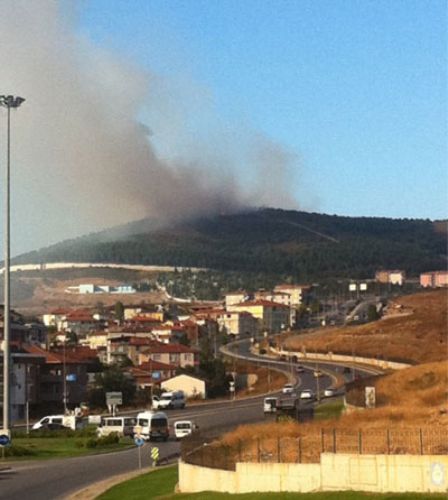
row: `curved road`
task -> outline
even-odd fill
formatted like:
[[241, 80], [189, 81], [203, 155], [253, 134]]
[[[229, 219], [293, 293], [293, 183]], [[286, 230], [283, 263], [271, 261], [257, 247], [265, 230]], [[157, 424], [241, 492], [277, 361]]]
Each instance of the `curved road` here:
[[[138, 449], [134, 447], [124, 451], [106, 454], [64, 459], [47, 460], [28, 462], [10, 462], [3, 465], [10, 468], [2, 471], [0, 465], [0, 499], [15, 500], [40, 500], [59, 499], [92, 483], [119, 474], [138, 469]], [[192, 405], [183, 410], [173, 410], [168, 412], [170, 424], [179, 419], [192, 419], [198, 424], [202, 433], [215, 435], [235, 427], [240, 424], [264, 420], [262, 396], [247, 399]], [[285, 371], [291, 371], [292, 378], [296, 380], [296, 389], [301, 390], [305, 388], [316, 391], [316, 379], [313, 375], [314, 363], [299, 362], [306, 370], [299, 375], [288, 362], [272, 360], [250, 354], [250, 342], [243, 341], [231, 344], [224, 350], [228, 356], [238, 357]], [[158, 446], [161, 460], [179, 453], [180, 444], [172, 439], [167, 442], [147, 443], [142, 450], [142, 463], [146, 466], [150, 465], [150, 446]], [[342, 372], [342, 367], [334, 364], [328, 364], [324, 370], [319, 362], [319, 368], [326, 374], [319, 378], [320, 391], [334, 383], [334, 374]], [[371, 374], [371, 372], [360, 369], [360, 373]]]

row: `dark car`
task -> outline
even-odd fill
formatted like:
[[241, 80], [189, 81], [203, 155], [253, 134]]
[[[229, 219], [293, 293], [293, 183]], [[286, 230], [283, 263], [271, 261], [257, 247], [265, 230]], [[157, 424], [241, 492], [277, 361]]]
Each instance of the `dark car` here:
[[351, 372], [351, 368], [349, 367], [344, 367], [343, 372], [345, 374], [350, 374]]

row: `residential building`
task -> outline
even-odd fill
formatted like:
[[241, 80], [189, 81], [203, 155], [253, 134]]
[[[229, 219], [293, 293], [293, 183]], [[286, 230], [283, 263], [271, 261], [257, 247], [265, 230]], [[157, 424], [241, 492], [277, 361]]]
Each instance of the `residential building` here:
[[162, 381], [169, 379], [175, 375], [176, 369], [175, 365], [169, 365], [155, 361], [150, 360], [149, 362], [140, 365], [127, 368], [126, 371], [135, 379], [137, 387], [144, 389], [150, 387], [160, 386]]
[[61, 411], [64, 405], [64, 398], [66, 400], [68, 408], [73, 409], [82, 402], [86, 401], [87, 391], [89, 367], [98, 366], [96, 358], [92, 357], [97, 354], [92, 353], [86, 356], [86, 351], [82, 352], [84, 353], [62, 349], [58, 351], [47, 351], [35, 345], [23, 346], [28, 353], [44, 357], [44, 363], [40, 366], [39, 385], [39, 402], [42, 406], [46, 406], [48, 410]]
[[312, 290], [312, 285], [307, 285], [282, 284], [275, 286], [274, 293], [285, 293], [289, 295], [289, 305], [285, 302], [278, 300], [273, 300], [276, 302], [280, 302], [293, 307], [297, 307], [306, 302], [307, 302]]
[[241, 336], [255, 336], [258, 332], [258, 322], [249, 312], [245, 311], [237, 312], [225, 311], [216, 319], [220, 329], [221, 330], [225, 329], [226, 333], [230, 335]]
[[224, 297], [225, 297], [225, 307], [227, 310], [228, 306], [230, 306], [238, 304], [244, 301], [248, 298], [248, 295], [246, 291], [240, 290], [239, 291], [226, 293]]
[[406, 277], [405, 271], [401, 270], [380, 270], [375, 273], [375, 278], [377, 282], [385, 284], [389, 284], [402, 286], [404, 284]]
[[[45, 363], [45, 357], [41, 355], [28, 353], [19, 347], [17, 343], [13, 343], [11, 347], [11, 361], [10, 366], [11, 370], [10, 387], [10, 395], [11, 423], [25, 418], [26, 406], [33, 407], [40, 402], [39, 380], [40, 374], [40, 367]], [[3, 414], [3, 353], [0, 349], [0, 419]], [[0, 422], [0, 428], [2, 427]]]
[[144, 349], [142, 349], [138, 357], [139, 361], [139, 365], [150, 361], [148, 360], [156, 361], [184, 368], [188, 366], [196, 367], [199, 363], [199, 352], [197, 349], [180, 344], [166, 344], [159, 342], [153, 342], [151, 345]]
[[248, 312], [259, 321], [259, 331], [271, 333], [280, 332], [289, 326], [290, 322], [290, 307], [285, 305], [269, 301], [261, 300], [252, 300], [229, 306], [227, 310], [231, 312]]
[[154, 343], [153, 337], [140, 337], [132, 335], [126, 335], [114, 336], [110, 335], [107, 340], [106, 357], [106, 363], [108, 364], [121, 363], [126, 362], [127, 359], [131, 360], [132, 364], [136, 365], [140, 364], [139, 357], [140, 353]]
[[422, 273], [420, 276], [420, 285], [425, 288], [431, 288], [448, 287], [448, 271], [437, 271]]
[[142, 318], [147, 318], [160, 323], [164, 321], [164, 312], [162, 306], [142, 305], [130, 305], [124, 307], [124, 320], [127, 321], [132, 320], [137, 317]]

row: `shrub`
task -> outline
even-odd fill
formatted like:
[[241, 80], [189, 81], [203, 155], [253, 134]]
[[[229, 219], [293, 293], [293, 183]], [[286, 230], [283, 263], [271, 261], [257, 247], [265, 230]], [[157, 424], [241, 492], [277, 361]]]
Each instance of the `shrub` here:
[[105, 436], [103, 436], [97, 439], [97, 444], [100, 446], [116, 444], [119, 442], [119, 435], [116, 433], [112, 433]]
[[33, 456], [34, 454], [35, 456], [35, 452], [27, 447], [15, 445], [11, 445], [4, 448], [5, 456], [8, 457]]
[[92, 449], [90, 448], [96, 448], [97, 444], [97, 439], [93, 438], [89, 438], [86, 442], [85, 444], [86, 448]]

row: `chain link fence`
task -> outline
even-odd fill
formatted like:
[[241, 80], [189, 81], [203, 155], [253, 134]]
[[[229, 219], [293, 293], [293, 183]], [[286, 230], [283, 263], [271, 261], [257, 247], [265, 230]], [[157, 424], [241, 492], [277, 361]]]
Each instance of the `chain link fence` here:
[[448, 427], [436, 426], [436, 427], [368, 429], [359, 430], [349, 429], [323, 429], [296, 437], [265, 437], [252, 440], [241, 440], [231, 445], [226, 445], [210, 438], [206, 438], [197, 433], [183, 440], [181, 448], [181, 457], [184, 462], [195, 465], [226, 470], [235, 470], [237, 462], [268, 463], [320, 463], [320, 453], [375, 454], [400, 454], [429, 455], [448, 454]]

